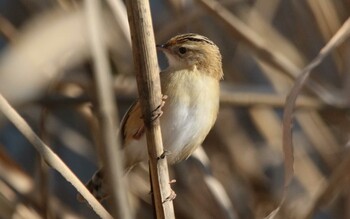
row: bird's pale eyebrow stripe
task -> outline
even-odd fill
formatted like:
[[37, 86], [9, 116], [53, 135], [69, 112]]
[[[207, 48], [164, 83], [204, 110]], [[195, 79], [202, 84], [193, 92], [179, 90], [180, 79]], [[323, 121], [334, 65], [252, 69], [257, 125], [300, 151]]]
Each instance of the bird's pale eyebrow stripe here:
[[205, 42], [211, 45], [215, 45], [214, 43], [207, 38], [205, 37], [194, 34], [187, 34], [180, 36], [178, 40], [176, 41], [179, 42], [193, 41], [196, 42]]

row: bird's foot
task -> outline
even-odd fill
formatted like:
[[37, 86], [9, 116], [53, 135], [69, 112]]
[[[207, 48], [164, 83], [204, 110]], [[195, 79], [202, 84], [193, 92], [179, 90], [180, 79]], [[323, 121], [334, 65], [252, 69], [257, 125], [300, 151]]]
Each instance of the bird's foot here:
[[158, 160], [163, 159], [167, 156], [171, 154], [171, 152], [166, 150], [164, 150], [164, 151], [158, 158]]
[[158, 105], [156, 109], [152, 111], [152, 115], [151, 116], [152, 121], [154, 121], [160, 117], [161, 117], [161, 116], [163, 113], [162, 108], [163, 108], [165, 104], [165, 100], [169, 97], [166, 95], [162, 95], [162, 97], [160, 105], [159, 106]]
[[[174, 190], [170, 187], [170, 195], [162, 202], [164, 203], [169, 201], [173, 201], [176, 197], [177, 195]], [[170, 185], [176, 183], [176, 180], [175, 179], [171, 179], [169, 183]]]

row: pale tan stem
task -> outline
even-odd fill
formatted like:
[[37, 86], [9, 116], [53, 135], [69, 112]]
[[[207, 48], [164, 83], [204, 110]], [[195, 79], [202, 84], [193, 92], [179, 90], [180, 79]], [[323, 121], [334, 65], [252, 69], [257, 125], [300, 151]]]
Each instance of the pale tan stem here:
[[148, 150], [150, 169], [151, 183], [154, 205], [157, 219], [175, 219], [172, 200], [164, 202], [170, 194], [171, 190], [169, 183], [169, 178], [167, 162], [167, 158], [160, 158], [163, 153], [163, 147], [159, 119], [152, 120], [152, 111], [156, 109], [160, 104], [162, 99], [159, 75], [159, 71], [156, 52], [154, 36], [151, 16], [149, 2], [146, 0], [128, 0], [127, 7], [132, 40], [134, 60], [141, 106], [144, 122], [146, 127], [146, 131]]

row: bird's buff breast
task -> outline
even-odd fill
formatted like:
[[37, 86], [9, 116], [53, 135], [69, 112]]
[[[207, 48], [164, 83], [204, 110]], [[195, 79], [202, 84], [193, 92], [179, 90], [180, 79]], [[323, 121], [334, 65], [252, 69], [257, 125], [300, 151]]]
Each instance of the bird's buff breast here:
[[194, 74], [188, 74], [188, 72], [184, 72], [183, 74], [179, 73], [175, 75], [161, 75], [162, 80], [168, 76], [166, 84], [162, 83], [163, 93], [168, 96], [163, 111], [164, 112], [160, 120], [164, 147], [169, 153], [168, 159], [169, 163], [173, 163], [185, 159], [201, 144], [213, 125], [216, 119], [219, 105], [219, 84], [217, 80], [212, 77]]

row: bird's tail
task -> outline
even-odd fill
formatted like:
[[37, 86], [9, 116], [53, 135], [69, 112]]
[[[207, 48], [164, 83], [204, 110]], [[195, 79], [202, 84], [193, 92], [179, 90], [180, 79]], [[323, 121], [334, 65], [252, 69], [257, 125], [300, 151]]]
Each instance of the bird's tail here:
[[[101, 169], [94, 173], [93, 177], [85, 184], [87, 188], [97, 200], [101, 201], [107, 197], [108, 196], [107, 193], [105, 183], [103, 170]], [[77, 197], [77, 198], [80, 202], [84, 202], [86, 200], [80, 195], [82, 194], [78, 194]]]

